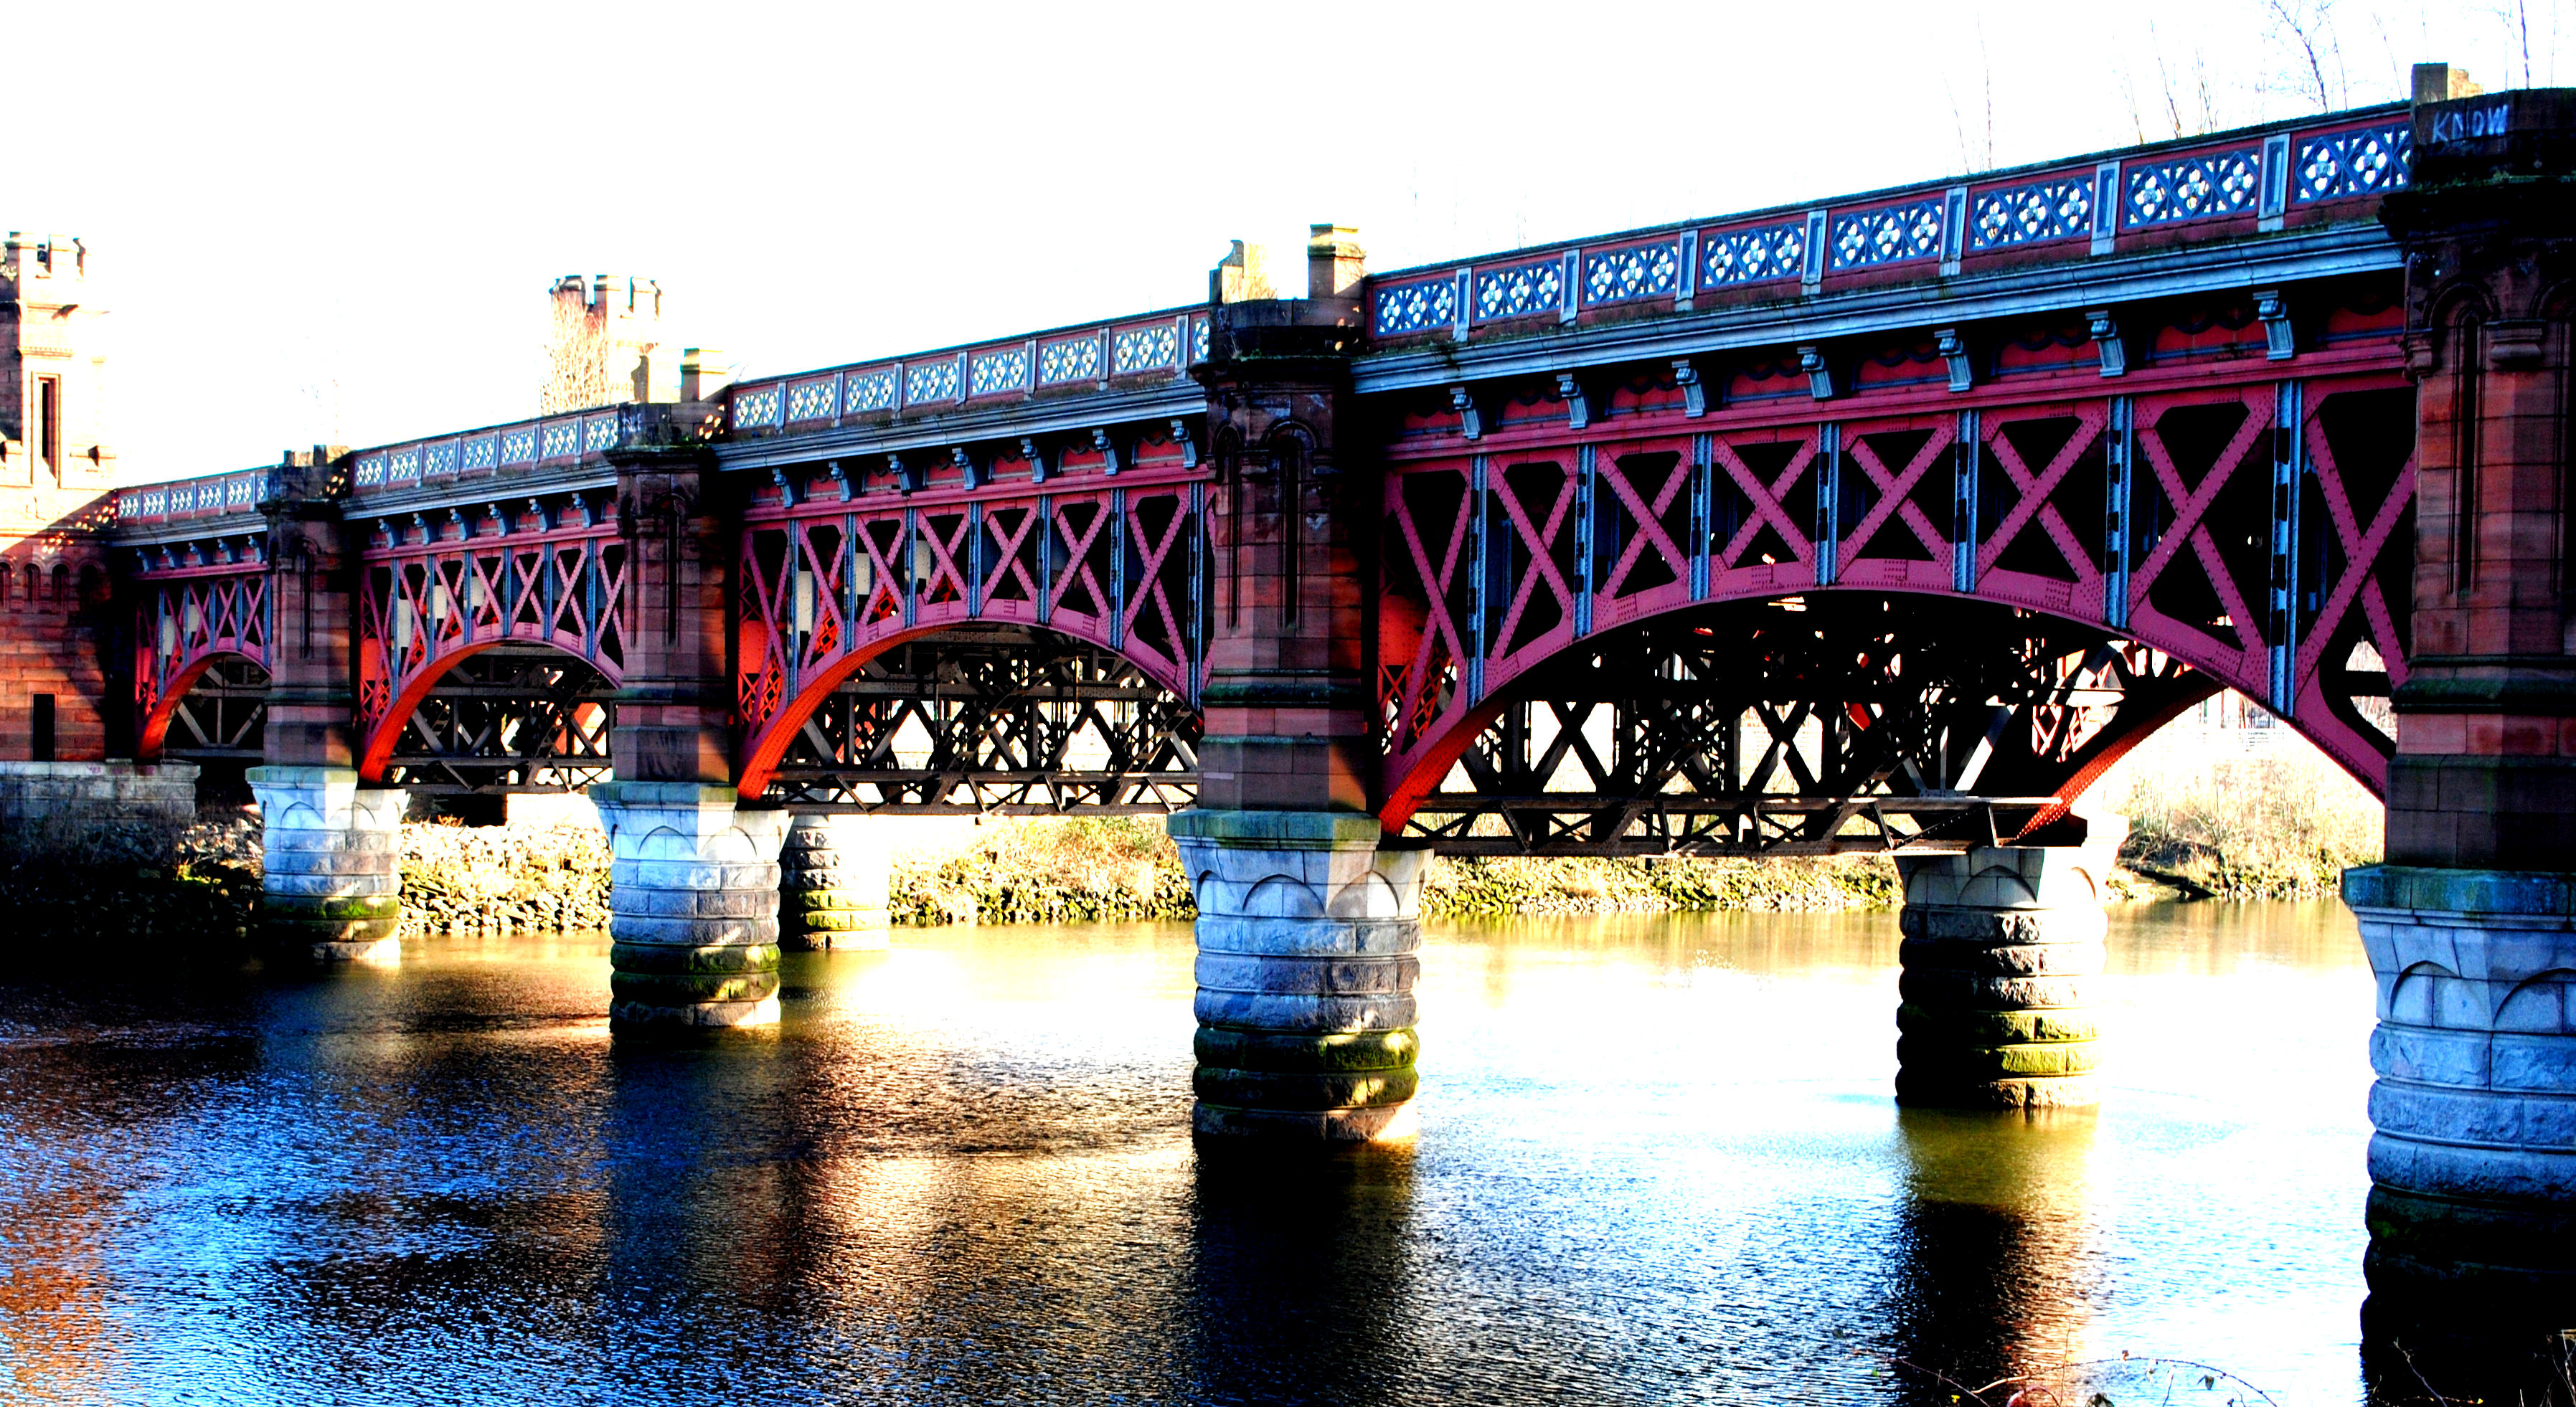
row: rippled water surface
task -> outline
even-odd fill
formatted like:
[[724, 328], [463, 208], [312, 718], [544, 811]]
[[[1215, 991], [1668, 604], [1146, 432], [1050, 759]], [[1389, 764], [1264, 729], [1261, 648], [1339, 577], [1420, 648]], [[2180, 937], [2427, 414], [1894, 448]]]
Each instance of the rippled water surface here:
[[2288, 1403], [2356, 1403], [2370, 975], [2337, 905], [2137, 908], [2113, 919], [2119, 1017], [2104, 1108], [2038, 1122], [1893, 1109], [1894, 916], [1684, 915], [1434, 927], [1424, 954], [1421, 1132], [1412, 1152], [1318, 1162], [1201, 1156], [1188, 1139], [1191, 945], [1186, 925], [901, 931], [892, 953], [791, 955], [782, 1028], [693, 1050], [611, 1047], [605, 939], [415, 943], [398, 968], [315, 974], [119, 957], [0, 980], [0, 1397], [33, 1401], [187, 1402], [1946, 1402], [1948, 1390], [1887, 1363], [1899, 1358], [1979, 1384], [2027, 1361], [2159, 1353], [2225, 1364]]

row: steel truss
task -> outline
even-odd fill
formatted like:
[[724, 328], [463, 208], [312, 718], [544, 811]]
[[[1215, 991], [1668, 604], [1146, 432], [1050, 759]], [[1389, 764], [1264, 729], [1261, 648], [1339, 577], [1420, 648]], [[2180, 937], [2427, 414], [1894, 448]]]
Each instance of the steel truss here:
[[236, 656], [214, 660], [184, 693], [172, 702], [158, 756], [166, 759], [201, 762], [229, 759], [256, 763], [262, 759], [268, 673], [256, 663]]
[[1404, 819], [1403, 832], [1449, 854], [1595, 854], [1810, 855], [1896, 850], [1955, 850], [2032, 833], [2065, 813], [2063, 802], [2129, 744], [2217, 688], [2213, 680], [2157, 652], [2033, 611], [1951, 599], [1820, 594], [1803, 600], [1715, 607], [1603, 635], [1524, 675], [1478, 735]]
[[593, 666], [548, 647], [504, 644], [468, 657], [450, 668], [404, 722], [383, 775], [385, 782], [428, 793], [560, 792], [610, 779], [611, 683]]
[[1116, 654], [1047, 631], [995, 626], [943, 632], [894, 647], [870, 660], [801, 722], [763, 795], [808, 810], [906, 814], [1051, 815], [1162, 814], [1191, 804], [1197, 795], [1200, 719], [1186, 702]]

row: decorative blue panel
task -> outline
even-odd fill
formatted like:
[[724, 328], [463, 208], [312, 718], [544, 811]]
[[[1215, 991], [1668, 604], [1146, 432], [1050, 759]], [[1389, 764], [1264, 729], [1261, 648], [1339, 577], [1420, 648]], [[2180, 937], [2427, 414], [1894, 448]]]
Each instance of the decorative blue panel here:
[[844, 378], [844, 403], [849, 414], [858, 414], [890, 410], [895, 402], [897, 378], [891, 368], [881, 368], [876, 370], [848, 373]]
[[736, 429], [750, 429], [777, 426], [780, 422], [781, 392], [775, 385], [752, 390], [737, 391], [732, 401], [733, 423]]
[[1807, 251], [1804, 226], [1791, 224], [1706, 236], [1703, 246], [1701, 285], [1709, 287], [1793, 277], [1799, 274]]
[[1192, 321], [1192, 358], [1194, 362], [1205, 361], [1209, 356], [1211, 331], [1209, 318], [1203, 316], [1195, 316]]
[[388, 478], [394, 481], [415, 480], [420, 477], [421, 464], [417, 446], [392, 451], [387, 455]]
[[2090, 174], [1977, 194], [1970, 224], [1972, 248], [1983, 250], [2052, 239], [2090, 235], [2093, 209], [2092, 181]]
[[1096, 380], [1099, 374], [1101, 346], [1098, 336], [1086, 336], [1078, 339], [1042, 344], [1039, 358], [1039, 381], [1043, 386], [1070, 381]]
[[[501, 436], [500, 461], [504, 464], [527, 463], [535, 457], [535, 432], [528, 427], [504, 431]], [[735, 402], [737, 417], [739, 416], [743, 400], [739, 399]]]
[[914, 365], [907, 368], [905, 376], [905, 401], [907, 405], [925, 402], [956, 400], [959, 392], [959, 369], [955, 359], [943, 359], [935, 362]]
[[1454, 327], [1456, 311], [1456, 293], [1453, 279], [1443, 278], [1378, 289], [1376, 293], [1376, 325], [1380, 335], [1393, 335]]
[[974, 354], [969, 359], [969, 378], [970, 394], [977, 397], [1028, 389], [1029, 357], [1023, 347], [998, 352]]
[[797, 383], [789, 386], [786, 411], [788, 421], [827, 419], [836, 414], [837, 396], [837, 380], [827, 380]]
[[1674, 293], [1680, 268], [1674, 246], [1668, 243], [1586, 255], [1583, 267], [1584, 301], [1592, 305]]
[[498, 460], [498, 443], [496, 437], [484, 436], [463, 442], [461, 466], [466, 471], [487, 470], [496, 467]]
[[354, 487], [368, 488], [382, 485], [386, 481], [387, 465], [383, 455], [361, 456], [357, 461], [353, 476]]
[[244, 508], [254, 505], [257, 482], [256, 476], [244, 476], [233, 479], [227, 488], [226, 499], [226, 508]]
[[619, 418], [613, 414], [593, 417], [582, 422], [582, 452], [586, 454], [603, 452], [617, 444]]
[[2407, 187], [2411, 177], [2412, 124], [2401, 123], [2390, 126], [2304, 139], [2299, 143], [2293, 201], [2300, 203], [2385, 192]]
[[[552, 459], [575, 455], [579, 447], [579, 422], [569, 420], [544, 423], [540, 429], [539, 457], [545, 459]], [[766, 392], [771, 402], [772, 423], [774, 423], [777, 392], [774, 388]]]
[[1152, 369], [1177, 367], [1178, 333], [1173, 325], [1165, 323], [1117, 332], [1113, 337], [1112, 364], [1114, 374], [1128, 374]]
[[425, 472], [435, 475], [448, 475], [456, 472], [459, 464], [458, 447], [452, 442], [429, 445], [425, 451]]
[[1836, 216], [1830, 246], [1834, 269], [1849, 269], [1938, 256], [1942, 226], [1942, 209], [1939, 200], [1925, 200]]
[[2259, 194], [2259, 149], [2200, 154], [2161, 162], [2143, 162], [2128, 171], [2124, 229], [2246, 213], [2253, 209]]
[[1474, 281], [1475, 318], [1480, 321], [1519, 316], [1556, 310], [1563, 304], [1561, 262], [1553, 258], [1545, 262], [1476, 273]]

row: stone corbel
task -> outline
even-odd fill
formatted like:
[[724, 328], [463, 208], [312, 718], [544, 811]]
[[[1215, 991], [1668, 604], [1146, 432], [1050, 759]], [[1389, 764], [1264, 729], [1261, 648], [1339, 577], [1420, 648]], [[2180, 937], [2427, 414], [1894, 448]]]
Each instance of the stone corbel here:
[[2257, 318], [2263, 323], [2267, 346], [2266, 360], [2279, 361], [2293, 359], [2297, 353], [2296, 332], [2285, 293], [2279, 290], [2259, 290], [2254, 294]]
[[575, 492], [568, 497], [567, 511], [576, 511], [582, 514], [584, 527], [592, 527], [597, 525], [597, 517], [587, 502], [585, 493]]
[[459, 528], [459, 541], [469, 541], [474, 537], [473, 522], [463, 515], [460, 508], [450, 507], [447, 517], [448, 521]]
[[436, 531], [422, 512], [415, 512], [412, 516], [412, 526], [420, 531], [423, 545], [432, 545], [438, 540]]
[[1821, 344], [1800, 344], [1795, 348], [1798, 361], [1798, 369], [1809, 377], [1811, 396], [1817, 400], [1831, 399], [1836, 393], [1834, 378]]
[[559, 515], [549, 512], [540, 498], [533, 497], [528, 500], [527, 511], [537, 519], [539, 532], [549, 531], [559, 525]]
[[2410, 328], [2400, 334], [2399, 343], [2406, 372], [2410, 379], [2418, 380], [2439, 370], [2441, 361], [2439, 330], [2434, 328]]
[[1948, 389], [1955, 393], [1973, 390], [1975, 382], [1973, 355], [1960, 329], [1954, 327], [1935, 330], [1936, 351], [1946, 361], [1948, 373]]
[[1122, 466], [1117, 444], [1106, 428], [1096, 428], [1091, 431], [1092, 448], [1103, 457], [1103, 471], [1105, 475], [1114, 476], [1119, 473]]
[[923, 474], [917, 467], [907, 465], [900, 453], [890, 453], [886, 456], [889, 470], [896, 482], [898, 491], [905, 494], [916, 492], [923, 487]]
[[377, 532], [382, 535], [389, 547], [404, 545], [405, 537], [387, 518], [379, 518], [376, 527]]
[[1685, 417], [1690, 418], [1704, 417], [1708, 409], [1707, 388], [1701, 375], [1688, 358], [1678, 358], [1671, 361], [1677, 385], [1683, 394]]
[[2088, 335], [2096, 347], [2101, 375], [2106, 378], [2124, 376], [2127, 369], [2127, 343], [2118, 326], [2114, 311], [2108, 308], [2090, 310], [2085, 313]]
[[966, 446], [951, 446], [950, 458], [953, 465], [958, 468], [963, 486], [969, 490], [983, 487], [987, 481], [985, 469]]
[[1578, 375], [1571, 372], [1562, 372], [1555, 375], [1557, 392], [1568, 408], [1569, 428], [1578, 431], [1588, 427], [1591, 417], [1591, 407]]
[[486, 511], [496, 525], [496, 535], [505, 538], [510, 534], [514, 526], [513, 518], [505, 513], [497, 501], [486, 504]]
[[855, 495], [856, 486], [848, 475], [841, 460], [832, 459], [825, 462], [828, 476], [838, 489], [841, 502], [848, 503]]
[[1023, 436], [1019, 442], [1019, 455], [1029, 465], [1032, 485], [1046, 483], [1049, 471], [1046, 457], [1033, 436]]
[[2543, 357], [2547, 324], [2538, 320], [2499, 320], [2485, 324], [2486, 339], [2485, 360], [2488, 369], [2502, 371], [2526, 370], [2539, 365]]
[[1469, 441], [1481, 440], [1484, 430], [1481, 409], [1470, 387], [1463, 383], [1448, 386], [1450, 405], [1459, 415], [1462, 436]]
[[772, 481], [780, 490], [782, 506], [791, 508], [797, 505], [798, 500], [797, 487], [783, 467], [773, 466], [771, 473]]
[[1191, 438], [1187, 421], [1175, 418], [1169, 422], [1173, 440], [1182, 452], [1184, 469], [1198, 467], [1200, 457], [1198, 448]]

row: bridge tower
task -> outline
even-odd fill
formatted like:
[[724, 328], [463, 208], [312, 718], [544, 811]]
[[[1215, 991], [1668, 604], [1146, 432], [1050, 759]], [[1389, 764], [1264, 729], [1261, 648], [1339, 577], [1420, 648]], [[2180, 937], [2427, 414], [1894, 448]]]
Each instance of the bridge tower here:
[[2408, 680], [2394, 692], [2399, 748], [2389, 767], [2385, 864], [2348, 873], [2343, 894], [2356, 913], [2379, 985], [2370, 1155], [2373, 1295], [2402, 1305], [2430, 1286], [2444, 1303], [2494, 1302], [2458, 1292], [2492, 1289], [2555, 1313], [2576, 1301], [2576, 600], [2568, 573], [2570, 326], [2576, 311], [2576, 238], [2563, 217], [2576, 195], [2576, 90], [2477, 95], [2440, 64], [2416, 69], [2414, 188], [2389, 195], [2381, 217], [2406, 252], [2406, 365], [2416, 383], [2420, 470]]
[[195, 769], [188, 765], [143, 769], [110, 755], [132, 753], [106, 540], [113, 509], [103, 494], [118, 465], [107, 431], [104, 291], [96, 254], [82, 239], [9, 233], [0, 245], [0, 828], [38, 819], [78, 826], [130, 817], [177, 818], [193, 811]]
[[[1169, 821], [1198, 904], [1196, 1128], [1203, 1133], [1279, 1134], [1350, 1142], [1403, 1136], [1413, 1092], [1419, 889], [1425, 850], [1385, 848], [1374, 806], [1378, 755], [1369, 722], [1371, 510], [1379, 491], [1350, 388], [1350, 361], [1364, 338], [1363, 253], [1351, 229], [1317, 224], [1308, 247], [1309, 287], [1306, 299], [1242, 298], [1217, 304], [1210, 359], [1198, 372], [1208, 391], [1220, 537], [1212, 545], [1200, 806]], [[1264, 291], [1218, 272], [1218, 294]]]

